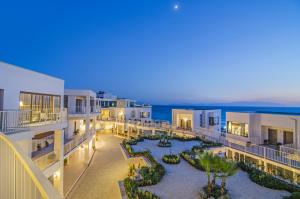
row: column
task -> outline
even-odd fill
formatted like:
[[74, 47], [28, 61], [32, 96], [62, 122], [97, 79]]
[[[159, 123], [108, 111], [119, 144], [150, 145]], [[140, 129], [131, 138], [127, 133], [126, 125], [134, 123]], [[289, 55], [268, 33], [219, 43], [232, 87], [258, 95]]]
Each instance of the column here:
[[155, 135], [155, 129], [152, 129], [152, 135]]
[[86, 124], [85, 128], [85, 132], [87, 135], [90, 131], [90, 119], [88, 116], [85, 121], [85, 126]]
[[64, 134], [62, 130], [56, 130], [54, 133], [54, 151], [59, 161], [59, 169], [54, 173], [53, 178], [53, 182], [54, 186], [63, 197], [63, 182], [64, 172], [63, 174], [64, 168]]

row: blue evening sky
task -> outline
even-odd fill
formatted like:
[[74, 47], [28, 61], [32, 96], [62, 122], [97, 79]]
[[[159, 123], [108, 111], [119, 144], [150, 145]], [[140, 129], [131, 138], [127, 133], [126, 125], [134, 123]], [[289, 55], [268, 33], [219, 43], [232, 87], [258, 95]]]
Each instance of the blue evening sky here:
[[[289, 105], [300, 105], [300, 0], [294, 0], [147, 0], [49, 1], [27, 1], [1, 0], [0, 5], [0, 60], [65, 79], [66, 88], [78, 88], [108, 91], [117, 95], [155, 104], [212, 103], [247, 102], [251, 101], [279, 103]], [[179, 10], [174, 10], [174, 4], [179, 5]]]

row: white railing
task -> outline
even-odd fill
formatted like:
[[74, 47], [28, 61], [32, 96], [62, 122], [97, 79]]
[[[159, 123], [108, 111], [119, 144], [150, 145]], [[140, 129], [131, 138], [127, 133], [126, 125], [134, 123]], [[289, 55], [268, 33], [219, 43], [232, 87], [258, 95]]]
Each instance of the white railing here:
[[46, 154], [39, 157], [35, 159], [34, 160], [35, 164], [41, 169], [39, 170], [43, 170], [47, 168], [55, 163], [59, 161], [58, 157], [55, 153], [54, 151], [51, 152]]
[[50, 182], [43, 174], [34, 164], [30, 158], [26, 156], [26, 155], [16, 144], [3, 134], [0, 133], [0, 185], [0, 198], [7, 199], [15, 198], [56, 199], [60, 199], [62, 198], [50, 183]]
[[296, 155], [300, 157], [300, 150], [295, 147], [294, 144], [284, 144], [286, 145], [281, 145], [280, 147], [280, 151]]
[[226, 146], [231, 148], [257, 156], [276, 162], [293, 167], [299, 169], [300, 169], [300, 156], [290, 153], [277, 150], [263, 146], [260, 146], [255, 144], [251, 144], [248, 146], [243, 145], [236, 143], [229, 142], [225, 137], [220, 135], [219, 137], [211, 137], [206, 135], [202, 135], [208, 140], [221, 143]]
[[88, 132], [83, 134], [84, 135], [79, 135], [73, 136], [75, 137], [64, 145], [64, 155], [66, 155], [74, 149], [81, 144], [91, 136], [95, 134], [95, 131], [93, 130], [89, 130]]
[[69, 107], [68, 108], [68, 113], [71, 114], [86, 114], [88, 113], [87, 109], [88, 110], [86, 106], [71, 106]]
[[226, 146], [245, 152], [261, 157], [271, 160], [275, 162], [281, 163], [295, 168], [300, 169], [300, 160], [299, 156], [295, 156], [295, 155], [290, 153], [284, 152], [266, 147], [262, 146], [255, 145], [245, 146], [239, 144], [228, 142], [227, 141]]
[[22, 130], [30, 128], [37, 126], [41, 126], [46, 124], [50, 124], [54, 123], [63, 122], [67, 120], [67, 115], [66, 110], [65, 110], [58, 112], [47, 112], [28, 110], [6, 110], [4, 111], [0, 111], [0, 131], [6, 133], [11, 133]]

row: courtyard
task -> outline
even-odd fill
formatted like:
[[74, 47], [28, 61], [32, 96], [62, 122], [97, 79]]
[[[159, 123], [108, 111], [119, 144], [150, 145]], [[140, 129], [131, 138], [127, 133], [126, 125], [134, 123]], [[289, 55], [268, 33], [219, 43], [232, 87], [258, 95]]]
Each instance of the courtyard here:
[[[122, 153], [120, 145], [123, 139], [109, 134], [100, 134], [96, 143], [96, 151], [90, 165], [73, 190], [67, 197], [73, 199], [79, 199], [83, 198], [88, 199], [100, 198], [107, 199], [116, 199], [121, 198], [118, 182], [128, 176], [129, 162]], [[163, 155], [172, 153], [176, 154], [200, 144], [200, 141], [193, 141], [183, 142], [172, 139], [172, 148], [157, 147], [158, 140], [145, 140], [144, 141], [132, 146], [135, 151], [141, 151], [150, 150], [154, 158], [165, 167], [166, 174], [158, 184], [140, 188], [146, 190], [153, 192], [163, 199], [190, 199], [199, 198], [199, 189], [207, 184], [207, 177], [205, 173], [196, 169], [183, 160], [177, 165], [171, 165], [163, 163], [162, 158]], [[227, 183], [227, 187], [233, 199], [262, 199], [266, 198], [279, 199], [290, 194], [285, 191], [281, 191], [273, 190], [257, 185], [249, 179], [247, 173], [240, 171], [233, 176], [228, 178]]]
[[[155, 159], [165, 167], [166, 173], [161, 182], [156, 185], [141, 188], [150, 191], [165, 199], [180, 199], [184, 198], [189, 199], [199, 198], [199, 189], [207, 184], [207, 177], [205, 173], [196, 169], [183, 160], [177, 165], [173, 165], [167, 164], [162, 161], [162, 156], [166, 154], [173, 153], [177, 154], [185, 150], [190, 149], [194, 146], [199, 144], [201, 142], [195, 141], [183, 142], [175, 140], [172, 140], [172, 147], [168, 148], [157, 147], [158, 140], [146, 140], [145, 138], [144, 142], [139, 142], [138, 145], [133, 145], [134, 151], [141, 151], [150, 149]], [[284, 196], [288, 196], [289, 192], [269, 189], [261, 186], [251, 181], [246, 173], [242, 171], [238, 171], [238, 173], [233, 176], [228, 178], [227, 183], [227, 187], [232, 199], [266, 199], [264, 198], [280, 199]]]

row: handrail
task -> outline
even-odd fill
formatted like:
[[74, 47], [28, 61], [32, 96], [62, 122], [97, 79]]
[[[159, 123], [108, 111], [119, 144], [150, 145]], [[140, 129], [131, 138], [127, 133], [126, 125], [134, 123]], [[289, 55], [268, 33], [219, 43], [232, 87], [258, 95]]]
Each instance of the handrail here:
[[50, 182], [34, 164], [30, 158], [12, 141], [6, 136], [2, 133], [0, 133], [0, 153], [1, 163], [0, 172], [1, 176], [0, 181], [0, 198], [32, 198], [55, 199], [60, 199], [62, 198], [58, 192], [53, 187]]
[[31, 110], [3, 110], [5, 111], [0, 111], [0, 132], [8, 133], [12, 133], [18, 131], [27, 129], [48, 124], [63, 122], [67, 120], [67, 114], [66, 110], [62, 110], [58, 112], [46, 112]]

